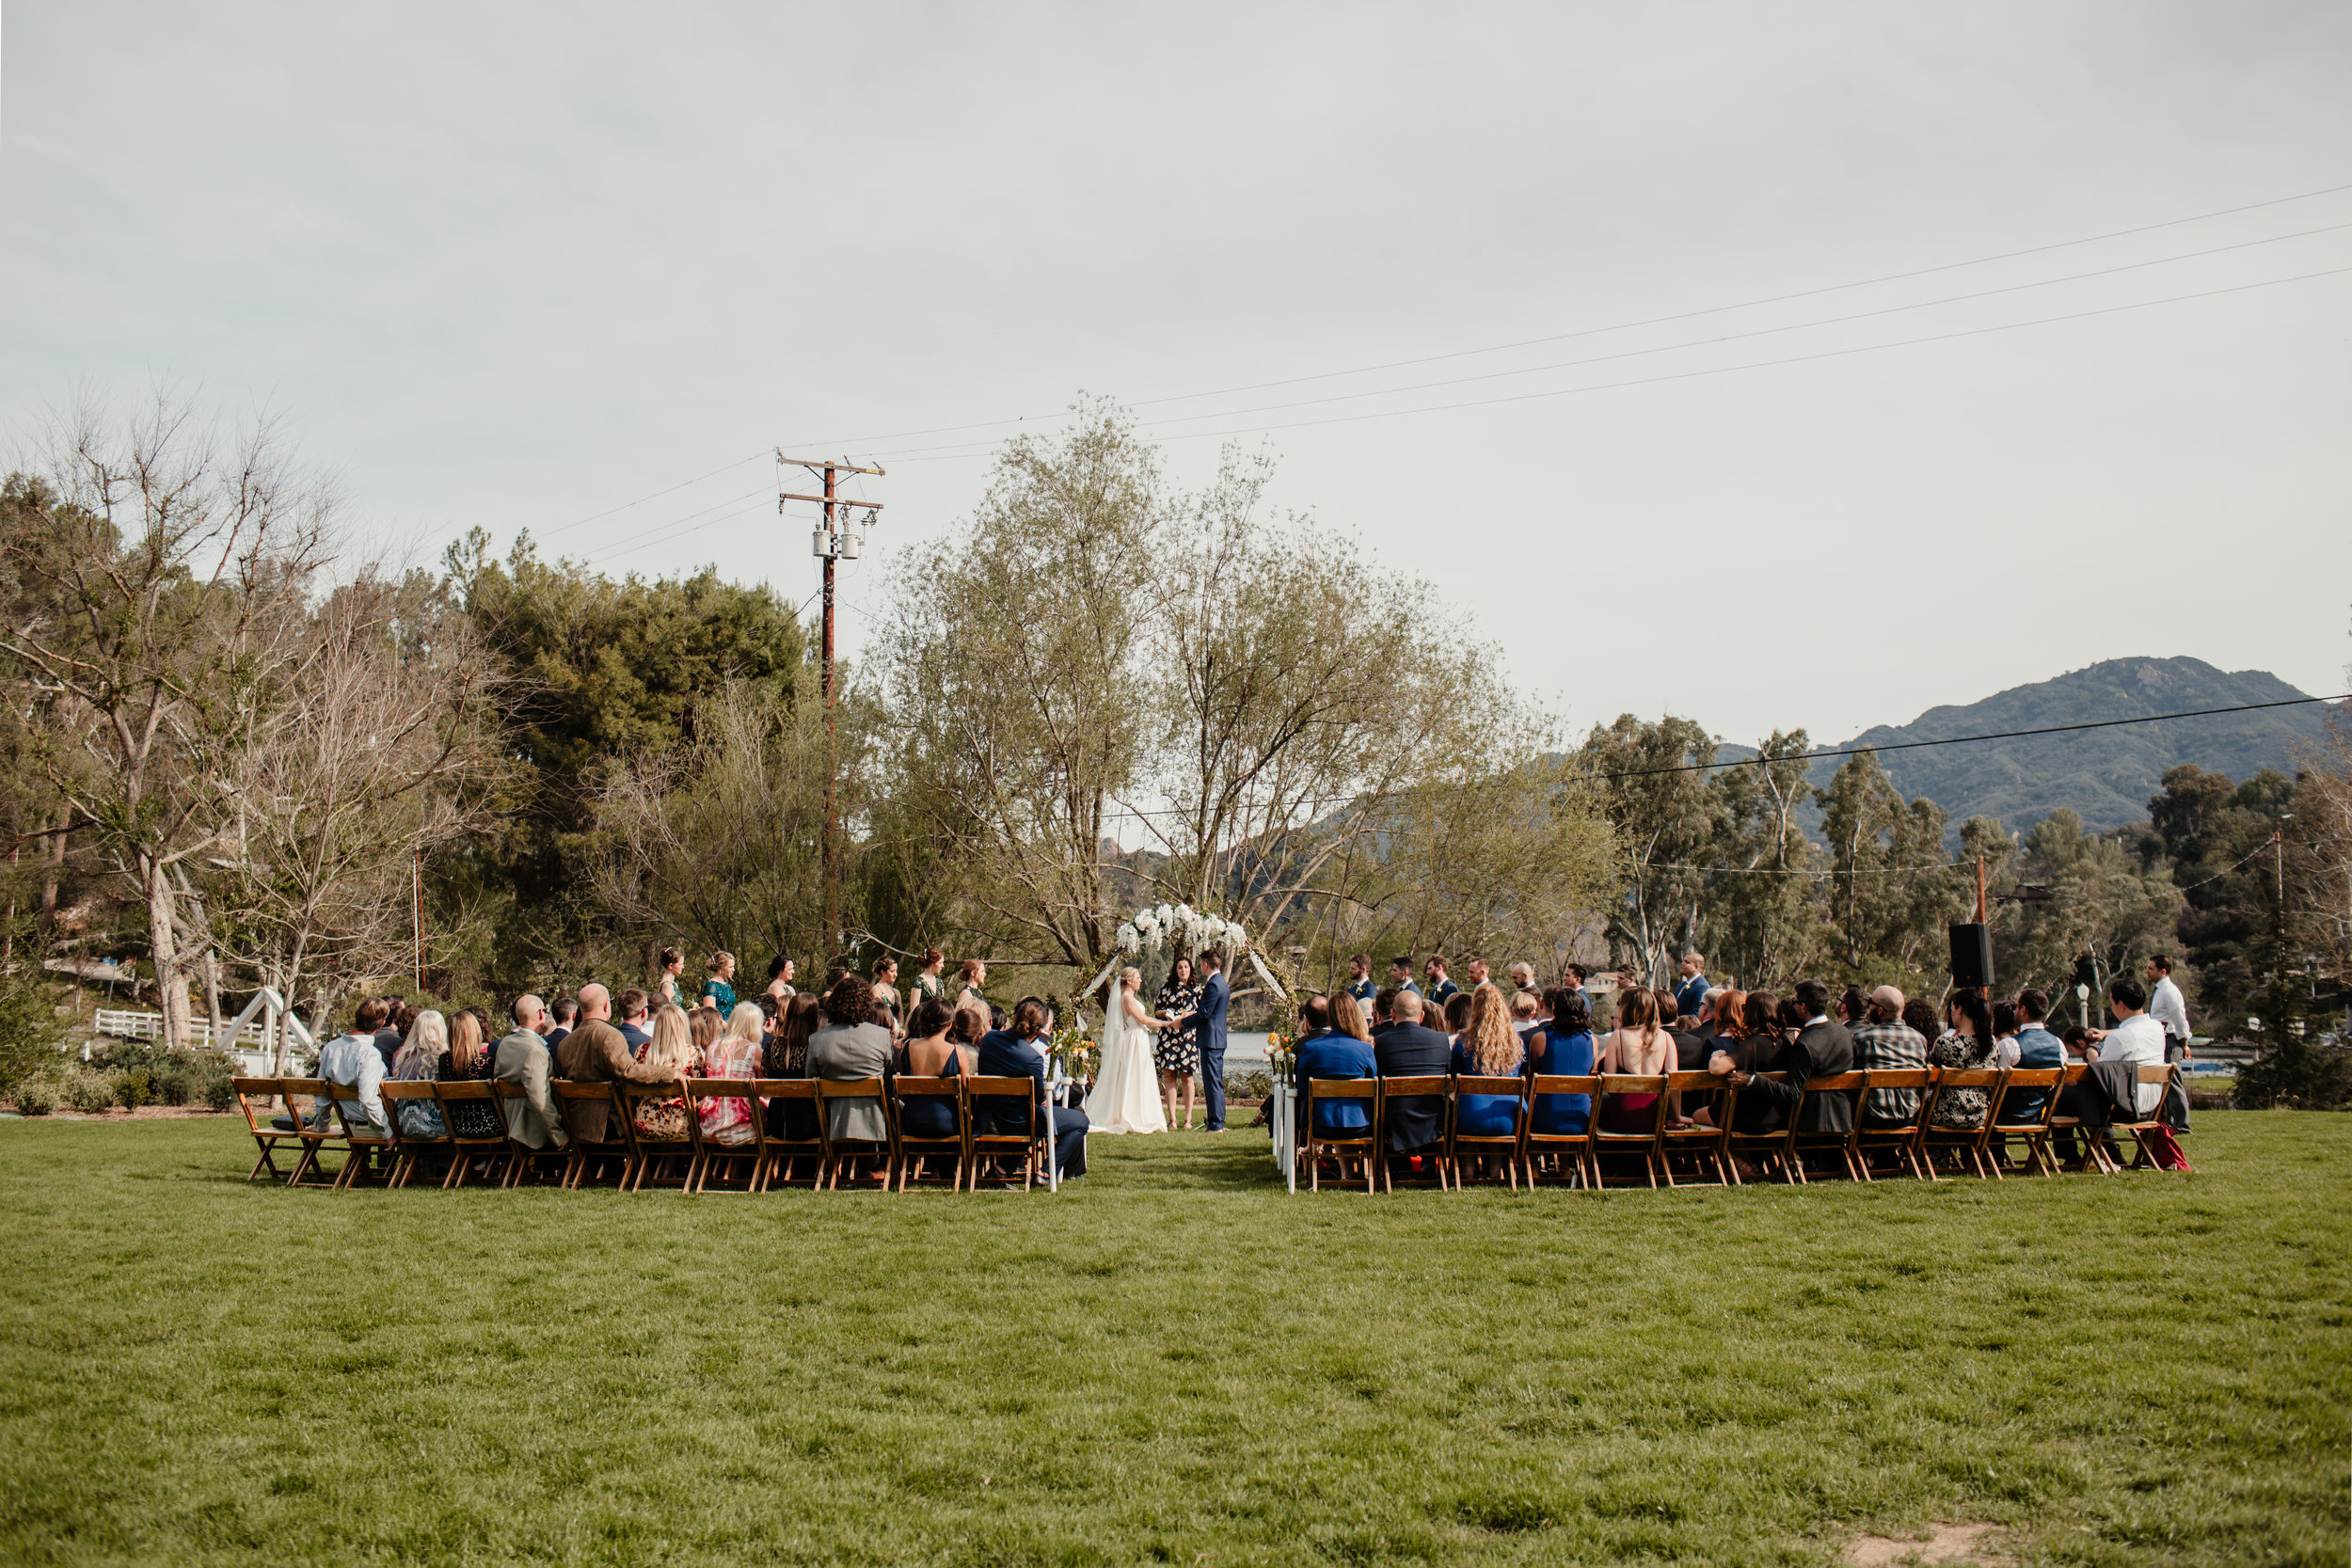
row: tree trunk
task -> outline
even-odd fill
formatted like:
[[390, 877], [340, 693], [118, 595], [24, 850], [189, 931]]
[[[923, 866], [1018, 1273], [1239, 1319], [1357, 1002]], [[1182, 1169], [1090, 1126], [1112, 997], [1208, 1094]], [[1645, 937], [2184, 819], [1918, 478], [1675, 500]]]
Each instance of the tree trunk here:
[[162, 1045], [168, 1050], [185, 1049], [189, 1043], [189, 1003], [178, 956], [174, 897], [167, 868], [152, 857], [142, 858], [141, 869], [146, 887], [151, 954], [156, 974], [158, 1004], [162, 1018]]
[[40, 928], [45, 938], [54, 927], [62, 871], [67, 851], [67, 831], [71, 823], [70, 814], [60, 811], [57, 821], [57, 830], [53, 836], [47, 870], [44, 874], [40, 903]]

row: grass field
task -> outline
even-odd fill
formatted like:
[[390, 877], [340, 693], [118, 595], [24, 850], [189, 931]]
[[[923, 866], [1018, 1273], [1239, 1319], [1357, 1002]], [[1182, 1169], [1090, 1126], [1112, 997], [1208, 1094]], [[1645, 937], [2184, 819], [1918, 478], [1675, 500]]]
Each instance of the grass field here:
[[1538, 1562], [1836, 1563], [1854, 1532], [1990, 1520], [2020, 1563], [2344, 1563], [2352, 1370], [2352, 1117], [2207, 1112], [2189, 1146], [2201, 1174], [1802, 1190], [1284, 1196], [1256, 1134], [1096, 1140], [1096, 1175], [1055, 1196], [293, 1192], [244, 1185], [250, 1143], [232, 1122], [0, 1123], [6, 1337], [0, 1354], [1, 1560], [33, 1562], [936, 1562], [946, 1564]]

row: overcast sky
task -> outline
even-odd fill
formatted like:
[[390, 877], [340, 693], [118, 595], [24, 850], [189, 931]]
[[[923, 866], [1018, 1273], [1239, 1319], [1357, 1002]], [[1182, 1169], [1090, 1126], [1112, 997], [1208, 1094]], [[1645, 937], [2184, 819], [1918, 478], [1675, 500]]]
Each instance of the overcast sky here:
[[161, 376], [282, 412], [371, 524], [427, 560], [469, 526], [539, 539], [617, 575], [698, 566], [809, 594], [808, 523], [775, 517], [773, 447], [882, 454], [886, 520], [845, 588], [852, 649], [896, 547], [942, 538], [970, 514], [1004, 425], [916, 437], [896, 434], [1057, 414], [1083, 388], [1136, 404], [1183, 482], [1205, 480], [1224, 431], [1279, 451], [1278, 503], [1355, 534], [1386, 569], [1422, 576], [1574, 724], [1671, 708], [1735, 740], [1802, 723], [1822, 741], [2119, 655], [2190, 655], [2333, 693], [2352, 655], [2352, 272], [2351, 244], [2352, 183], [2352, 6], [2310, 4], [1757, 7], [243, 5], [11, 0], [0, 24], [0, 419], [11, 433], [80, 385], [134, 397]]

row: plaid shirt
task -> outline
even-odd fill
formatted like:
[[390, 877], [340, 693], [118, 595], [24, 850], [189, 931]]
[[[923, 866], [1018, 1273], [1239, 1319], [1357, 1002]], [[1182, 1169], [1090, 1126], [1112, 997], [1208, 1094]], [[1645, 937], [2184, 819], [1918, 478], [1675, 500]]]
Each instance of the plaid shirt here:
[[[1927, 1041], [1918, 1032], [1899, 1022], [1867, 1023], [1851, 1030], [1856, 1070], [1914, 1070], [1927, 1068]], [[1908, 1120], [1917, 1117], [1919, 1091], [1904, 1089], [1871, 1089], [1867, 1096], [1866, 1114], [1874, 1118], [1892, 1121]]]

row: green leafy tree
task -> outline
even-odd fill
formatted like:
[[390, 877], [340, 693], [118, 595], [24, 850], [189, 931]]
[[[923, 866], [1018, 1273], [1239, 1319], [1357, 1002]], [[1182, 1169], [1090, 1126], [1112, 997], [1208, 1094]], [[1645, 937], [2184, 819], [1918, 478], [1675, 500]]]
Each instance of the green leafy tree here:
[[1724, 803], [1700, 769], [1714, 760], [1715, 742], [1695, 721], [1670, 716], [1651, 723], [1623, 713], [1611, 725], [1592, 728], [1578, 757], [1598, 792], [1598, 803], [1613, 831], [1616, 879], [1602, 927], [1613, 962], [1631, 962], [1651, 983], [1664, 984], [1681, 952], [1698, 940], [1708, 894], [1706, 859], [1719, 839]]
[[2292, 809], [2294, 784], [2270, 768], [2234, 785], [2226, 776], [2184, 764], [2163, 774], [2164, 792], [2149, 801], [2155, 839], [2147, 847], [2169, 860], [2186, 903], [2177, 918], [2175, 936], [2185, 963], [2175, 969], [2193, 1003], [2201, 1006], [2213, 1032], [2226, 1034], [2240, 1029], [2263, 983], [2262, 951], [2275, 926], [2277, 859], [2265, 850]]
[[1809, 794], [1806, 732], [1773, 732], [1760, 746], [1756, 763], [1721, 769], [1709, 781], [1717, 801], [1717, 836], [1708, 852], [1713, 864], [1724, 868], [1710, 877], [1702, 911], [1703, 930], [1696, 943], [1715, 963], [1716, 972], [1736, 976], [1748, 988], [1785, 990], [1820, 955], [1820, 924], [1813, 851], [1797, 821], [1796, 812]]
[[794, 610], [768, 588], [726, 584], [710, 566], [684, 578], [611, 579], [574, 561], [544, 562], [525, 533], [501, 563], [489, 556], [487, 536], [478, 530], [448, 552], [447, 570], [467, 616], [507, 686], [509, 741], [519, 765], [498, 834], [480, 841], [470, 863], [444, 863], [442, 923], [463, 922], [478, 933], [472, 958], [484, 979], [504, 987], [576, 959], [612, 928], [591, 894], [592, 832], [599, 789], [609, 769], [635, 758], [662, 756], [694, 741], [699, 706], [735, 682], [778, 708], [790, 703], [805, 645]]

